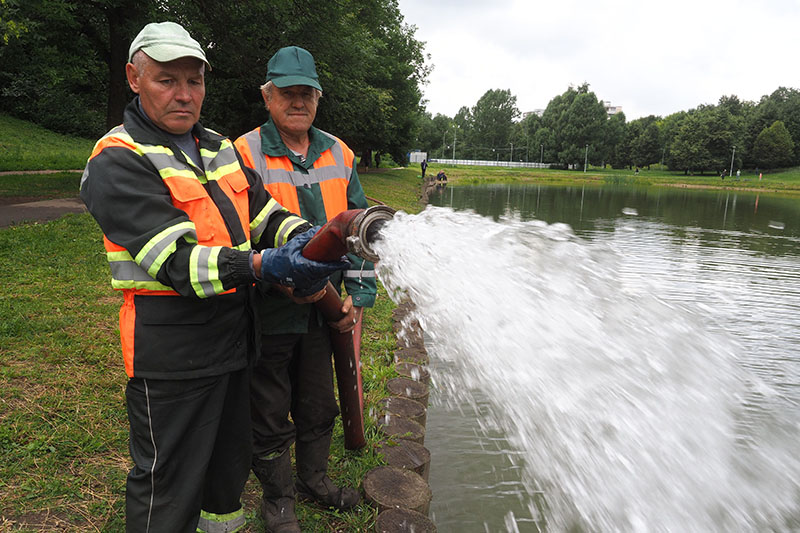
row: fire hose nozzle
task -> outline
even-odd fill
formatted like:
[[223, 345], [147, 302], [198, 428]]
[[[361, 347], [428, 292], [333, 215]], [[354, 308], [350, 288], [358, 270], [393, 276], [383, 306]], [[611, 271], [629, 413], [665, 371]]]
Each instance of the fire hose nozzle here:
[[385, 205], [376, 205], [365, 210], [356, 216], [353, 221], [348, 235], [346, 239], [346, 244], [348, 251], [373, 263], [379, 260], [377, 253], [372, 249], [373, 244], [381, 238], [380, 231], [387, 221], [391, 220], [397, 211]]
[[355, 209], [342, 212], [324, 225], [306, 245], [303, 250], [302, 255], [307, 258], [319, 261], [330, 261], [337, 260], [346, 253], [350, 252], [374, 263], [380, 259], [371, 246], [381, 238], [380, 231], [384, 224], [394, 217], [395, 210], [385, 205], [378, 205], [365, 209]]

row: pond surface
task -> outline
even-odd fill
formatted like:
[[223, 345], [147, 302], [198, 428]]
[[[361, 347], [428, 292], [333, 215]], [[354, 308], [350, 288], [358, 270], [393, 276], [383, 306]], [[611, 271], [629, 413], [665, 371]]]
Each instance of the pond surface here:
[[[448, 187], [429, 199], [435, 208], [397, 223], [397, 251], [389, 250], [382, 278], [390, 289], [408, 291], [420, 307], [420, 320], [428, 333], [434, 384], [428, 415], [426, 445], [432, 452], [430, 482], [434, 496], [430, 511], [440, 531], [744, 531], [797, 531], [800, 527], [800, 460], [796, 456], [800, 422], [800, 201], [761, 194], [664, 188], [500, 186]], [[402, 226], [414, 237], [403, 240]]]

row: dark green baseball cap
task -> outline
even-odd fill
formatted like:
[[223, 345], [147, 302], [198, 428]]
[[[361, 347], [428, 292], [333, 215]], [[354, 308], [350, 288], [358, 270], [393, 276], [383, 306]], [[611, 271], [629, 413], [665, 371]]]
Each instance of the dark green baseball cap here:
[[319, 83], [313, 56], [305, 49], [295, 46], [290, 46], [279, 49], [268, 62], [267, 82], [271, 82], [276, 86], [280, 88], [297, 85], [311, 86], [321, 91], [322, 89]]

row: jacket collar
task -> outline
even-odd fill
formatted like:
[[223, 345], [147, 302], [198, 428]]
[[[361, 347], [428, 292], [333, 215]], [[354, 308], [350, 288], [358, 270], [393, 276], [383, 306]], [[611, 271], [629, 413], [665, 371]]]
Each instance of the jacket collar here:
[[335, 143], [334, 139], [327, 135], [312, 125], [308, 132], [310, 143], [305, 163], [301, 163], [299, 157], [286, 147], [271, 117], [260, 127], [261, 145], [261, 149], [263, 153], [271, 157], [287, 157], [296, 164], [307, 169], [311, 168], [320, 155], [332, 147]]
[[[139, 97], [137, 96], [125, 107], [123, 122], [125, 128], [134, 140], [145, 144], [166, 146], [170, 146], [176, 154], [180, 152], [164, 131], [159, 128], [139, 111]], [[192, 134], [199, 140], [199, 146], [206, 147], [218, 152], [222, 137], [211, 133], [198, 122], [192, 127]]]

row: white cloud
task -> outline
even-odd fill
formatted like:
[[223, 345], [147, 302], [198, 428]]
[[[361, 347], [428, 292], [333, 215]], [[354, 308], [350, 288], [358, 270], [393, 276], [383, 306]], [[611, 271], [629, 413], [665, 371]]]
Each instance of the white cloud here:
[[425, 41], [434, 69], [424, 90], [429, 112], [453, 116], [461, 106], [472, 107], [488, 89], [511, 89], [521, 111], [544, 108], [551, 99], [569, 86], [588, 82], [599, 98], [622, 106], [629, 120], [651, 114], [663, 116], [703, 104], [717, 103], [720, 96], [734, 94], [743, 100], [756, 100], [781, 86], [800, 87], [800, 74], [793, 63], [800, 46], [800, 0], [768, 0], [764, 2], [733, 0], [673, 0], [665, 3], [642, 0], [610, 0], [602, 3], [583, 0], [534, 1], [498, 0], [494, 2], [466, 1], [399, 0], [399, 7], [407, 22], [417, 26], [417, 39]]

